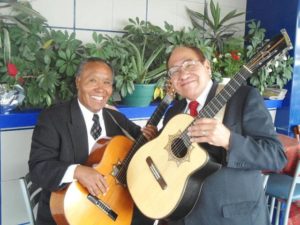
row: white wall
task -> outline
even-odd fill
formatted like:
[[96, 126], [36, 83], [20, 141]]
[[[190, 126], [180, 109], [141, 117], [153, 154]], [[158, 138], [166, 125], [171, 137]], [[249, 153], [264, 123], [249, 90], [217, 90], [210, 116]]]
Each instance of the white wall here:
[[[91, 32], [96, 31], [107, 34], [114, 34], [119, 33], [128, 22], [128, 18], [133, 18], [138, 17], [142, 20], [149, 21], [153, 24], [163, 27], [165, 21], [172, 25], [177, 29], [185, 27], [192, 27], [185, 8], [187, 7], [195, 11], [203, 12], [204, 4], [205, 0], [31, 0], [32, 7], [42, 14], [48, 21], [49, 26], [56, 28], [66, 29], [76, 32], [76, 37], [85, 42], [91, 41]], [[246, 8], [246, 0], [213, 0], [220, 4], [221, 11], [224, 15], [235, 8], [239, 12], [245, 12]], [[244, 33], [244, 25], [240, 25], [241, 33]], [[245, 17], [241, 17], [236, 20], [244, 20]]]

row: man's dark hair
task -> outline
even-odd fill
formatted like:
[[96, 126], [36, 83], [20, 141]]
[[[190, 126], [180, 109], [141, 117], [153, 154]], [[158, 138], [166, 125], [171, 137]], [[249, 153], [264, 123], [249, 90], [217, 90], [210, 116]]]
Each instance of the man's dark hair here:
[[168, 63], [171, 56], [174, 50], [175, 49], [181, 47], [188, 48], [195, 52], [198, 57], [200, 62], [203, 63], [206, 59], [206, 58], [201, 50], [201, 49], [198, 48], [194, 46], [190, 45], [177, 45], [179, 46], [175, 46], [169, 55], [168, 55], [166, 63], [167, 63], [167, 69], [168, 67]]
[[103, 59], [98, 57], [92, 57], [88, 58], [84, 60], [80, 63], [76, 72], [75, 75], [77, 77], [82, 73], [84, 66], [88, 63], [93, 62], [97, 62], [106, 64], [111, 70], [112, 71], [112, 75], [114, 78], [114, 72], [113, 68], [110, 63]]

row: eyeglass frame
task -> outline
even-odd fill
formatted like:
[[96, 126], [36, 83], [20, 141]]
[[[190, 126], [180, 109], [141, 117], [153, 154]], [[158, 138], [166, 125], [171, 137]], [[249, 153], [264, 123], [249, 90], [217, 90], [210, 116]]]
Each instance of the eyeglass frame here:
[[[176, 77], [180, 74], [179, 73], [181, 70], [191, 72], [189, 71], [193, 71], [197, 69], [198, 68], [195, 68], [202, 63], [201, 62], [200, 60], [187, 60], [182, 63], [182, 64], [178, 66], [174, 66], [169, 69], [167, 73], [170, 78], [175, 77]], [[189, 66], [195, 66], [195, 67], [189, 68], [186, 67]], [[173, 69], [174, 71], [171, 70]], [[178, 74], [173, 74], [176, 73]]]

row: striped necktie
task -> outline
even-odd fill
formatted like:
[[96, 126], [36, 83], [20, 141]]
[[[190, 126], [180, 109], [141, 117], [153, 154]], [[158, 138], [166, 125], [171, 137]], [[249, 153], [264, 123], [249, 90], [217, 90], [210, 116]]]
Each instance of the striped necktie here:
[[90, 133], [91, 131], [91, 134], [95, 140], [101, 135], [102, 128], [101, 127], [99, 121], [99, 116], [96, 114], [94, 114], [93, 117], [94, 124], [93, 124]]

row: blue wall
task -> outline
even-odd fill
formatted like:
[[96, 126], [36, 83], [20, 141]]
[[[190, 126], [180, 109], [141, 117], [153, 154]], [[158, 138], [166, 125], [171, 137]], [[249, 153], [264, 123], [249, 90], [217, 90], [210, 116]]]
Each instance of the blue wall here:
[[247, 21], [253, 19], [260, 20], [262, 27], [266, 28], [267, 32], [267, 38], [270, 38], [279, 33], [282, 28], [286, 28], [294, 47], [289, 53], [294, 59], [293, 79], [286, 85], [288, 92], [281, 108], [277, 110], [275, 124], [278, 132], [292, 136], [293, 136], [293, 128], [296, 124], [300, 124], [300, 60], [300, 42], [295, 41], [300, 38], [300, 30], [298, 18], [299, 12], [299, 0], [290, 0], [286, 1], [280, 0], [265, 0], [261, 1], [247, 0], [247, 8], [246, 17]]

